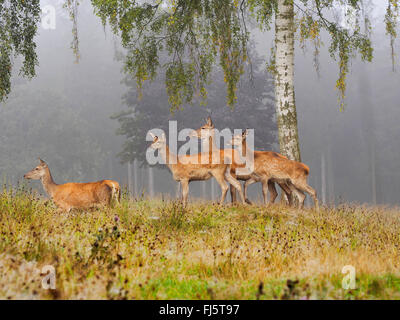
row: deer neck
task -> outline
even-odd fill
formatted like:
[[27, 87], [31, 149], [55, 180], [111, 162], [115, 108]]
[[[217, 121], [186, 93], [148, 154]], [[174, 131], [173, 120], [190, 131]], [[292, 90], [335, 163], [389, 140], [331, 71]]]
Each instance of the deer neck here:
[[49, 196], [52, 197], [57, 186], [53, 179], [49, 168], [46, 168], [45, 170], [45, 174], [41, 179], [42, 184], [44, 189]]
[[218, 151], [220, 150], [215, 143], [215, 137], [214, 133], [207, 138], [209, 139], [202, 139], [202, 150], [208, 150], [208, 153], [211, 155], [213, 152]]
[[[170, 149], [168, 145], [167, 144], [165, 148], [161, 148], [160, 151], [162, 157], [168, 167], [172, 170], [174, 166], [173, 162], [174, 163], [176, 163], [178, 158], [177, 157]], [[172, 164], [171, 161], [170, 161], [172, 158]]]
[[208, 139], [208, 142], [209, 152], [212, 152], [214, 150], [219, 150], [219, 149], [215, 143], [215, 133], [213, 132]]
[[212, 135], [207, 138], [209, 139], [203, 139], [201, 140], [201, 144], [202, 152], [207, 152], [208, 150], [208, 157], [209, 155], [208, 163], [213, 163], [214, 161], [215, 152], [219, 150], [215, 144], [214, 141], [214, 132]]
[[246, 152], [247, 155], [247, 151], [248, 145], [247, 147], [247, 142], [248, 141], [244, 140], [242, 142], [242, 153], [245, 152]]
[[251, 150], [248, 146], [246, 140], [243, 140], [242, 143], [242, 157], [244, 152], [245, 154], [246, 163], [249, 165], [254, 164], [254, 150]]

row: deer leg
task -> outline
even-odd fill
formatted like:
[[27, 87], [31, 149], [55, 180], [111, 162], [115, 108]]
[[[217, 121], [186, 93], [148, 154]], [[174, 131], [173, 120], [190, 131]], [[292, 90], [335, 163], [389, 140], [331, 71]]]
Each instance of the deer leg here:
[[105, 206], [112, 207], [113, 203], [113, 200], [115, 196], [115, 189], [114, 185], [102, 184], [99, 188], [96, 193], [95, 198], [96, 199], [94, 205]]
[[[307, 192], [313, 198], [315, 209], [316, 207], [316, 211], [319, 211], [319, 204], [316, 191], [310, 186], [308, 185], [306, 181], [302, 181], [295, 183], [296, 188], [297, 188], [302, 191]], [[304, 200], [302, 201], [304, 202]], [[304, 203], [302, 204], [304, 205]]]
[[292, 192], [291, 191], [287, 183], [285, 182], [281, 183], [278, 183], [281, 188], [284, 192], [281, 197], [281, 203], [286, 202], [285, 197], [286, 196], [289, 206], [292, 206], [293, 204]]
[[316, 191], [311, 186], [307, 185], [306, 193], [307, 191], [311, 196], [313, 199], [315, 208], [318, 213], [319, 211], [319, 204]]
[[182, 186], [180, 181], [178, 179], [178, 182], [176, 188], [176, 194], [179, 201], [183, 201], [182, 196]]
[[300, 209], [302, 208], [304, 204], [305, 196], [303, 192], [302, 193], [301, 189], [298, 189], [296, 185], [297, 184], [291, 183], [289, 185], [290, 190], [295, 194], [298, 199], [298, 208]]
[[225, 199], [227, 193], [229, 188], [228, 185], [225, 180], [223, 175], [219, 174], [214, 174], [214, 176], [221, 188], [221, 198], [219, 203], [222, 204], [224, 203]]
[[[269, 180], [267, 184], [268, 189], [270, 193], [270, 203], [274, 203], [278, 195], [278, 193], [276, 189], [275, 184], [273, 181]], [[266, 193], [264, 196], [264, 192], [263, 190], [264, 202], [265, 204], [266, 202]], [[263, 188], [264, 190], [264, 185]]]
[[[232, 186], [234, 185], [230, 185], [231, 202], [232, 204], [236, 202], [237, 200], [236, 193], [236, 189]], [[231, 175], [236, 178], [236, 176], [232, 175], [232, 171], [234, 170], [231, 170]]]
[[184, 205], [186, 205], [188, 200], [189, 188], [189, 181], [187, 180], [181, 180], [182, 196], [182, 201]]
[[230, 173], [230, 169], [225, 172], [225, 178], [229, 183], [235, 187], [235, 188], [239, 193], [242, 203], [244, 204], [246, 203], [243, 192], [242, 187], [240, 182], [234, 178], [232, 176]]
[[244, 195], [246, 203], [251, 204], [252, 204], [250, 200], [248, 199], [247, 192], [248, 186], [254, 183], [258, 182], [255, 178], [251, 178], [245, 182], [244, 187]]
[[269, 184], [268, 186], [269, 181], [268, 180], [266, 181], [264, 180], [261, 182], [262, 186], [262, 192], [264, 201], [264, 205], [268, 206], [268, 199], [267, 194], [268, 196], [268, 192]]
[[120, 193], [120, 188], [115, 188], [113, 196], [114, 196], [115, 202], [117, 205], [120, 204], [121, 196], [120, 197], [121, 191]]
[[64, 207], [59, 207], [58, 211], [57, 209], [58, 213], [70, 213], [72, 209], [72, 207], [66, 206], [62, 206]]
[[232, 186], [234, 185], [230, 185], [231, 202], [232, 204], [236, 202], [237, 201], [236, 194], [236, 189]]
[[59, 207], [56, 209], [56, 213], [58, 214], [61, 214], [67, 212], [65, 210]]
[[57, 213], [69, 213], [71, 210], [73, 208], [66, 203], [62, 201], [57, 201], [57, 202], [53, 200], [54, 202], [58, 209], [57, 208]]

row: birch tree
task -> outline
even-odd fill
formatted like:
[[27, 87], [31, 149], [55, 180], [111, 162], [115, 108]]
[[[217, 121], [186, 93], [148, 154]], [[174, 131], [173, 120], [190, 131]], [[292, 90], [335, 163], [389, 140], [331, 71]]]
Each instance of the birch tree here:
[[[131, 53], [126, 57], [125, 70], [135, 78], [140, 93], [144, 82], [154, 80], [159, 72], [163, 71], [171, 110], [177, 110], [190, 103], [197, 97], [207, 102], [206, 85], [211, 82], [210, 73], [217, 62], [223, 70], [227, 91], [226, 105], [233, 107], [237, 101], [236, 94], [238, 81], [243, 74], [245, 66], [252, 67], [247, 52], [250, 31], [246, 22], [254, 17], [262, 30], [269, 29], [275, 21], [275, 46], [270, 59], [269, 69], [275, 76], [275, 97], [280, 147], [282, 153], [292, 159], [300, 160], [300, 153], [295, 100], [294, 77], [294, 51], [295, 39], [299, 39], [301, 47], [310, 42], [314, 47], [314, 62], [318, 70], [318, 55], [321, 44], [321, 33], [326, 32], [329, 36], [329, 51], [331, 56], [338, 64], [338, 78], [336, 82], [340, 107], [345, 107], [346, 77], [349, 71], [351, 58], [359, 52], [363, 60], [371, 61], [373, 56], [373, 47], [370, 39], [371, 27], [362, 0], [157, 0], [131, 0], [90, 0], [95, 11], [105, 25], [109, 23], [113, 31], [121, 37], [123, 47]], [[38, 1], [16, 1], [17, 23], [6, 24], [6, 30], [15, 30], [24, 25], [24, 19], [19, 20], [18, 10], [23, 12], [28, 10], [32, 17], [22, 46], [14, 32], [1, 32], [2, 46], [6, 53], [0, 56], [3, 61], [1, 67], [0, 98], [6, 97], [10, 89], [11, 65], [8, 58], [14, 47], [16, 54], [23, 54], [30, 59], [28, 64], [27, 75], [33, 76], [35, 62], [33, 54], [26, 55], [24, 49], [29, 48], [27, 52], [34, 53], [34, 37], [36, 30], [38, 11]], [[395, 62], [395, 42], [400, 9], [400, 0], [385, 0], [386, 14], [383, 18], [391, 47], [391, 59], [394, 68]], [[73, 27], [73, 38], [72, 49], [79, 59], [79, 46], [76, 16], [77, 1], [66, 0], [66, 5], [72, 15]], [[352, 21], [352, 28], [347, 28], [333, 20], [332, 12], [338, 8], [346, 8], [343, 19]], [[166, 63], [161, 63], [159, 57], [161, 53], [167, 53], [171, 59]], [[8, 12], [3, 5], [0, 12], [0, 18], [7, 17]], [[2, 1], [10, 6], [14, 1]]]
[[12, 71], [14, 64], [14, 57], [22, 57], [22, 66], [19, 74], [29, 79], [36, 75], [35, 67], [38, 63], [34, 38], [36, 34], [40, 20], [41, 9], [39, 0], [4, 0], [0, 2], [0, 102], [3, 102], [7, 98], [11, 91], [11, 81]]
[[276, 13], [275, 24], [275, 73], [275, 101], [279, 141], [281, 153], [285, 155], [290, 159], [296, 160], [300, 161], [300, 150], [298, 134], [297, 115], [295, 103], [294, 80], [294, 36], [295, 32], [294, 15], [294, 3], [291, 1], [279, 0]]
[[[164, 70], [171, 109], [176, 110], [186, 104], [190, 104], [194, 97], [207, 98], [206, 84], [210, 81], [208, 77], [213, 66], [218, 61], [224, 73], [227, 90], [227, 105], [234, 106], [236, 99], [237, 84], [245, 66], [251, 64], [247, 52], [249, 33], [247, 21], [253, 17], [257, 20], [259, 27], [264, 30], [270, 28], [275, 22], [275, 45], [270, 56], [269, 70], [275, 75], [275, 99], [279, 141], [281, 152], [291, 159], [301, 160], [297, 122], [294, 82], [294, 56], [295, 38], [299, 39], [301, 47], [311, 42], [314, 48], [314, 62], [318, 70], [318, 55], [321, 44], [321, 33], [326, 32], [330, 37], [329, 51], [332, 58], [338, 62], [338, 78], [336, 84], [340, 108], [345, 106], [346, 77], [349, 71], [350, 60], [358, 52], [363, 60], [371, 61], [373, 52], [371, 43], [369, 18], [363, 9], [363, 0], [213, 0], [137, 2], [133, 0], [129, 6], [125, 1], [93, 0], [93, 4], [97, 13], [104, 23], [108, 22], [116, 33], [120, 34], [124, 46], [134, 53], [126, 59], [126, 70], [136, 77], [138, 89], [142, 88], [143, 82], [154, 79], [159, 70]], [[384, 18], [392, 46], [397, 35], [396, 28], [399, 17], [399, 0], [387, 0], [387, 13]], [[332, 13], [337, 8], [349, 8], [344, 11], [344, 18], [353, 22], [353, 28], [347, 28], [333, 19]], [[158, 57], [162, 51], [168, 52], [171, 58], [168, 63], [161, 65]]]

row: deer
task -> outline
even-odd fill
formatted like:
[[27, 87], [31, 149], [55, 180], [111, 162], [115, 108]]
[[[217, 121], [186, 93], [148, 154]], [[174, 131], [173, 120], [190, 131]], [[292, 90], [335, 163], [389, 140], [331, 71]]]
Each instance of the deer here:
[[111, 206], [114, 199], [120, 204], [121, 192], [119, 183], [113, 180], [104, 180], [96, 182], [82, 183], [74, 183], [56, 184], [53, 179], [50, 169], [45, 161], [39, 158], [39, 165], [24, 175], [24, 178], [30, 180], [40, 180], [45, 191], [59, 209], [61, 211], [69, 213], [73, 209], [85, 209], [98, 206]]
[[[202, 153], [198, 153], [193, 155], [174, 155], [167, 144], [165, 135], [164, 133], [159, 137], [150, 132], [149, 134], [154, 139], [150, 146], [152, 148], [159, 151], [163, 160], [170, 170], [174, 180], [180, 182], [182, 193], [182, 201], [185, 206], [188, 202], [189, 184], [192, 181], [202, 181], [209, 180], [212, 176], [216, 179], [221, 189], [221, 197], [219, 203], [223, 205], [226, 195], [229, 188], [228, 183], [234, 186], [239, 193], [242, 203], [245, 204], [244, 196], [241, 184], [230, 173], [230, 165], [225, 163], [216, 163], [213, 161], [203, 161], [210, 155]], [[178, 161], [171, 161], [171, 159], [175, 159]]]
[[[246, 139], [249, 131], [246, 128], [241, 135], [235, 135], [232, 140], [232, 145], [237, 146], [242, 146], [246, 151], [246, 161], [254, 161], [254, 170], [251, 175], [251, 178], [245, 182], [245, 189], [251, 184], [258, 181], [263, 181], [263, 193], [267, 191], [264, 189], [267, 182], [271, 180], [284, 184], [295, 194], [299, 201], [298, 204], [299, 209], [304, 207], [305, 196], [304, 192], [308, 193], [313, 199], [315, 207], [318, 212], [319, 206], [316, 192], [312, 187], [308, 185], [307, 181], [310, 171], [309, 167], [305, 164], [300, 162], [288, 159], [275, 152], [262, 152], [256, 153], [247, 146]], [[249, 156], [254, 152], [254, 157]]]
[[[193, 131], [190, 136], [202, 140], [203, 144], [208, 142], [209, 144], [208, 148], [209, 152], [216, 152], [221, 154], [221, 158], [228, 158], [231, 163], [231, 175], [237, 179], [243, 181], [253, 180], [250, 181], [258, 182], [255, 176], [252, 178], [251, 174], [243, 171], [239, 173], [236, 172], [238, 168], [245, 168], [246, 164], [243, 160], [242, 154], [239, 153], [237, 149], [218, 149], [215, 143], [215, 129], [210, 115], [206, 120], [205, 124], [198, 129]], [[274, 203], [278, 193], [275, 186], [275, 182], [278, 183], [286, 195], [289, 201], [289, 205], [292, 205], [291, 189], [283, 182], [273, 180], [275, 179], [269, 179], [264, 186], [264, 182], [260, 181], [263, 185], [263, 195], [265, 205], [268, 201], [267, 196], [267, 189], [270, 193], [270, 203]], [[231, 186], [230, 190], [232, 203], [236, 202], [236, 190]], [[245, 183], [244, 192], [245, 201], [251, 205], [251, 201], [247, 197], [247, 186]], [[258, 151], [254, 151], [255, 155], [259, 153]], [[285, 158], [284, 155], [278, 155]], [[268, 151], [260, 151], [261, 152], [270, 152]], [[247, 149], [243, 148], [242, 151]]]

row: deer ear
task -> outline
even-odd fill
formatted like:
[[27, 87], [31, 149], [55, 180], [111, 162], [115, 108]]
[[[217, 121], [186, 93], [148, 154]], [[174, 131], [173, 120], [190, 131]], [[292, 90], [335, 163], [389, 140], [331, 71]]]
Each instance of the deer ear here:
[[208, 116], [207, 121], [207, 125], [212, 126], [213, 125], [212, 120], [210, 116]]
[[41, 165], [46, 166], [47, 166], [46, 162], [44, 161], [40, 158], [37, 159], [39, 160]]
[[161, 139], [162, 141], [166, 141], [166, 136], [164, 132], [163, 132], [161, 136]]
[[149, 135], [152, 136], [150, 137], [154, 139], [156, 136], [151, 132], [149, 132]]

